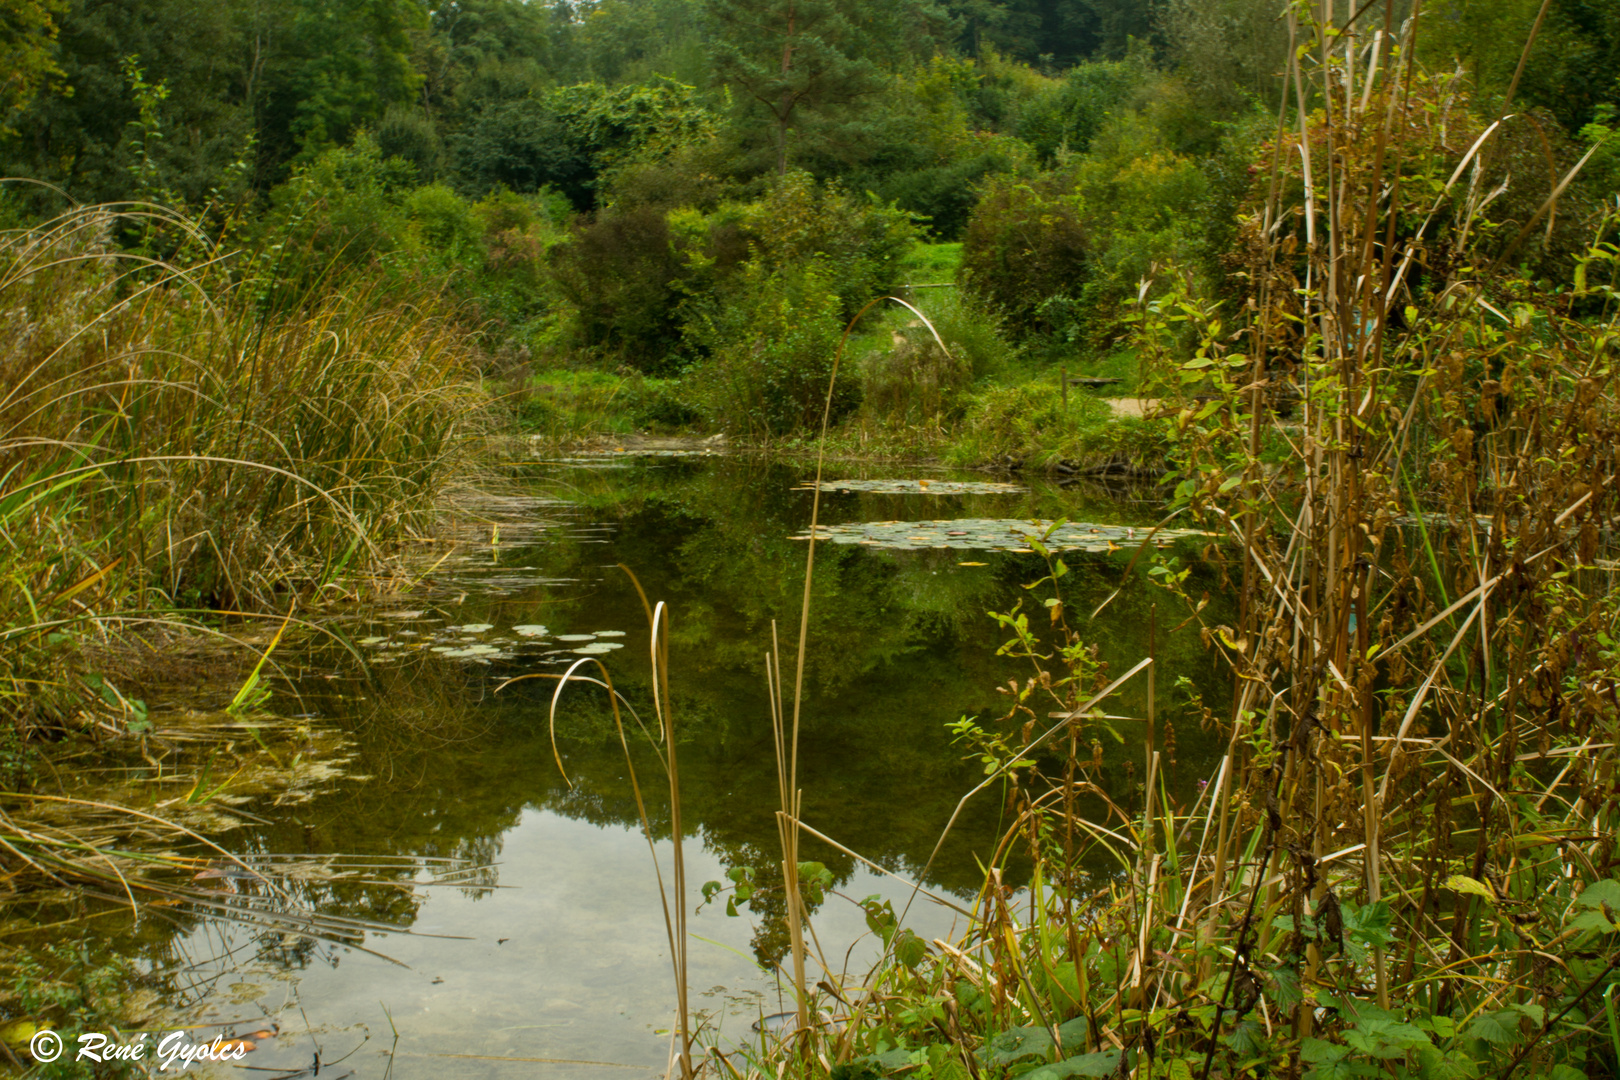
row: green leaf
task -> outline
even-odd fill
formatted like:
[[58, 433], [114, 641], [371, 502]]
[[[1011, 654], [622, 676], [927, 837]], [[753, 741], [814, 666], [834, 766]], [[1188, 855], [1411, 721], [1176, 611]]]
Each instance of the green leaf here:
[[1301, 1059], [1307, 1063], [1314, 1064], [1337, 1062], [1345, 1058], [1350, 1052], [1348, 1047], [1336, 1045], [1317, 1038], [1306, 1038], [1301, 1045]]
[[1224, 1040], [1231, 1050], [1242, 1058], [1249, 1059], [1261, 1056], [1265, 1053], [1264, 1042], [1264, 1027], [1255, 1019], [1245, 1019], [1236, 1025]]
[[1504, 1011], [1481, 1015], [1470, 1025], [1465, 1034], [1467, 1038], [1481, 1040], [1496, 1045], [1504, 1044], [1516, 1041], [1519, 1037], [1517, 1014], [1504, 1009]]
[[927, 946], [925, 941], [909, 929], [904, 929], [896, 936], [894, 950], [896, 958], [908, 968], [915, 968], [927, 954]]
[[1611, 879], [1602, 879], [1587, 884], [1576, 899], [1576, 903], [1586, 907], [1600, 910], [1605, 903], [1612, 907], [1620, 911], [1620, 884]]
[[1004, 1065], [1025, 1057], [1044, 1055], [1053, 1045], [1051, 1034], [1045, 1027], [1036, 1025], [1012, 1028], [991, 1037], [981, 1052], [981, 1058], [991, 1065]]
[[[1085, 1016], [1078, 1016], [1058, 1026], [1057, 1032], [1059, 1039], [1063, 1046], [1074, 1046], [1083, 1044], [1089, 1029], [1089, 1022]], [[1072, 970], [1073, 965], [1066, 965]]]
[[1024, 1080], [1063, 1080], [1068, 1077], [1106, 1077], [1117, 1071], [1121, 1054], [1111, 1051], [1103, 1051], [1074, 1056], [1056, 1063], [1042, 1066], [1025, 1075]]

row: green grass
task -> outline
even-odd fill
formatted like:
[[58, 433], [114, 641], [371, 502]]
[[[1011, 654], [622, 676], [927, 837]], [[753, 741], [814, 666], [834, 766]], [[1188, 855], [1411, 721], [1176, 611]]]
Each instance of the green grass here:
[[272, 304], [263, 266], [250, 261], [229, 278], [207, 248], [186, 268], [119, 251], [107, 239], [123, 228], [144, 227], [166, 240], [205, 244], [189, 222], [154, 210], [125, 215], [93, 207], [76, 209], [36, 228], [0, 234], [0, 303], [10, 316], [0, 335], [0, 655], [0, 710], [21, 718], [76, 715], [79, 701], [97, 701], [80, 670], [78, 646], [118, 637], [129, 625], [190, 610], [277, 611], [382, 561], [387, 543], [429, 523], [444, 482], [466, 467], [487, 398], [468, 378], [475, 361], [455, 305], [427, 287], [351, 276]]
[[707, 433], [694, 409], [684, 397], [680, 379], [664, 379], [585, 368], [553, 368], [532, 374], [522, 388], [509, 395], [521, 429], [555, 445], [642, 432], [657, 434], [690, 434]]
[[961, 261], [961, 242], [952, 243], [918, 243], [900, 263], [897, 284], [916, 284], [954, 281]]

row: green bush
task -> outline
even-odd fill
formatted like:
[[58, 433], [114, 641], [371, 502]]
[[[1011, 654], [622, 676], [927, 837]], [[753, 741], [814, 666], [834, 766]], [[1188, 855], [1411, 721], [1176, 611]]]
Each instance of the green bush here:
[[1076, 295], [1087, 279], [1094, 247], [1092, 227], [1067, 173], [1050, 173], [1029, 181], [992, 181], [974, 212], [963, 239], [961, 277], [964, 286], [1004, 314], [1012, 331], [1019, 334], [1051, 332], [1054, 328], [1041, 306], [1052, 297]]
[[[707, 311], [689, 330], [710, 355], [687, 375], [694, 402], [706, 417], [728, 432], [767, 439], [820, 425], [842, 327], [839, 296], [832, 286], [832, 263], [818, 256], [798, 265], [770, 271], [756, 261], [745, 267], [739, 287], [726, 303]], [[834, 390], [833, 418], [845, 415], [859, 403], [858, 381], [845, 368]]]
[[973, 293], [954, 288], [933, 290], [916, 301], [950, 351], [968, 366], [971, 382], [1001, 376], [1021, 358], [1022, 350], [1010, 340], [1002, 317]]
[[669, 371], [678, 364], [677, 354], [682, 344], [681, 303], [685, 295], [681, 281], [690, 269], [674, 246], [665, 214], [652, 206], [602, 212], [594, 221], [578, 223], [568, 241], [553, 250], [553, 267], [560, 290], [577, 311], [581, 345], [615, 355], [645, 372]]
[[897, 281], [902, 260], [917, 240], [919, 229], [908, 213], [880, 202], [873, 196], [856, 197], [835, 182], [819, 183], [807, 173], [793, 172], [777, 180], [761, 199], [740, 209], [736, 222], [754, 246], [755, 258], [773, 271], [806, 264], [813, 259], [821, 260], [829, 283], [839, 298], [846, 319]]
[[891, 342], [867, 355], [861, 365], [862, 413], [870, 420], [893, 425], [931, 424], [960, 416], [963, 394], [972, 381], [972, 365], [954, 350], [947, 352], [919, 320], [913, 319], [891, 335]]
[[403, 202], [412, 227], [413, 237], [428, 251], [454, 262], [478, 251], [482, 231], [470, 205], [446, 185], [432, 184], [410, 192]]
[[760, 274], [794, 279], [813, 262], [837, 301], [833, 312], [847, 318], [899, 276], [897, 267], [914, 242], [917, 229], [907, 213], [814, 181], [807, 173], [793, 173], [777, 181], [758, 201], [723, 204], [708, 214], [697, 208], [667, 210], [652, 201], [617, 204], [576, 225], [568, 242], [555, 248], [553, 265], [561, 292], [577, 310], [581, 344], [652, 374], [669, 374], [708, 354], [715, 336], [703, 324], [730, 325], [735, 320], [723, 310], [736, 303], [749, 305], [758, 279], [739, 275], [750, 265]]

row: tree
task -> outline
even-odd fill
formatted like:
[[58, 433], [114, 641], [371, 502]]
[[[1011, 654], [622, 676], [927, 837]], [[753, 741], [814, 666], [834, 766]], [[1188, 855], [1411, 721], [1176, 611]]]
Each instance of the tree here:
[[0, 133], [14, 133], [10, 124], [18, 110], [27, 105], [49, 80], [62, 74], [53, 57], [53, 45], [58, 30], [52, 17], [66, 6], [59, 0], [0, 0]]
[[945, 19], [928, 0], [764, 0], [704, 0], [715, 79], [769, 117], [775, 149], [775, 172], [787, 174], [790, 133], [812, 118], [830, 122], [884, 88], [893, 65], [924, 50], [929, 51]]

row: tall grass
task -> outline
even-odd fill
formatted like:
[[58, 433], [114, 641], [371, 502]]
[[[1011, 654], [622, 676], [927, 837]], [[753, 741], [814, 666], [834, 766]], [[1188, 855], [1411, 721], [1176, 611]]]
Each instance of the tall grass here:
[[[1139, 783], [1112, 800], [1090, 745], [1121, 679], [1154, 670], [1150, 658], [1112, 683], [1083, 639], [1088, 619], [1063, 603], [1068, 567], [1035, 539], [1049, 572], [1031, 587], [1053, 614], [1048, 626], [1008, 614], [1008, 653], [1030, 664], [1003, 725], [961, 727], [992, 761], [1017, 820], [993, 859], [963, 937], [926, 943], [869, 909], [885, 957], [861, 980], [814, 972], [791, 902], [797, 1030], [716, 1062], [735, 1076], [1071, 1077], [1588, 1077], [1620, 1071], [1613, 989], [1620, 984], [1620, 893], [1615, 765], [1620, 737], [1620, 603], [1614, 599], [1613, 519], [1620, 423], [1614, 369], [1616, 248], [1604, 220], [1586, 249], [1559, 253], [1549, 221], [1578, 164], [1520, 213], [1503, 210], [1507, 177], [1492, 152], [1513, 118], [1474, 119], [1460, 81], [1418, 71], [1410, 56], [1419, 18], [1396, 22], [1393, 4], [1359, 24], [1371, 6], [1286, 16], [1296, 43], [1275, 139], [1259, 161], [1256, 211], [1241, 227], [1244, 302], [1230, 311], [1186, 291], [1178, 274], [1143, 284], [1136, 347], [1183, 405], [1166, 424], [1179, 480], [1168, 516], [1196, 518], [1223, 538], [1201, 552], [1239, 601], [1234, 625], [1211, 625], [1183, 554], [1143, 547], [1154, 580], [1234, 672], [1232, 701], [1150, 702]], [[1175, 766], [1174, 729], [1194, 722], [1218, 729], [1227, 749], [1195, 789]], [[791, 737], [778, 707], [785, 888], [795, 898], [798, 820]], [[1000, 869], [1015, 847], [1032, 857], [1034, 878], [1019, 892]], [[1266, 403], [1298, 396], [1298, 420], [1279, 420]], [[1536, 280], [1562, 266], [1573, 276], [1557, 290]]]
[[[380, 567], [393, 541], [428, 521], [436, 494], [478, 430], [482, 397], [469, 380], [472, 360], [449, 304], [426, 287], [410, 294], [356, 277], [319, 283], [305, 296], [268, 301], [259, 259], [238, 262], [177, 216], [150, 206], [79, 207], [34, 228], [0, 234], [0, 512], [0, 700], [20, 725], [73, 716], [85, 701], [78, 647], [119, 635], [144, 619], [186, 612], [283, 612], [299, 597], [307, 601], [340, 578]], [[147, 253], [159, 236], [187, 256], [166, 262]], [[114, 241], [134, 234], [145, 239], [133, 250]]]

